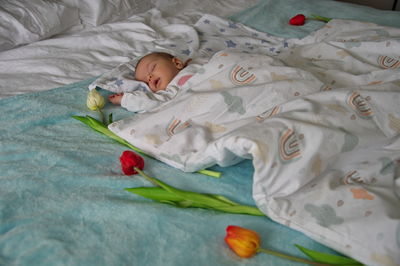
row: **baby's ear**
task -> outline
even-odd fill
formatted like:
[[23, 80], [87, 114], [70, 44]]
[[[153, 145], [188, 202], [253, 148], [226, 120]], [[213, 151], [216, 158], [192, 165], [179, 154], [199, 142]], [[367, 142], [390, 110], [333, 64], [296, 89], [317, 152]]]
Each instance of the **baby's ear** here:
[[175, 57], [172, 59], [172, 60], [176, 67], [176, 68], [180, 70], [183, 69], [184, 65], [183, 63], [179, 58]]

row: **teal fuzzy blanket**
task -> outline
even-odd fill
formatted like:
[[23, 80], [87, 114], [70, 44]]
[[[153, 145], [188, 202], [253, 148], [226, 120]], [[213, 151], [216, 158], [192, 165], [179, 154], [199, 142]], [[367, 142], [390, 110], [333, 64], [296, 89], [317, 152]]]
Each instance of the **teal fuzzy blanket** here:
[[[73, 115], [91, 115], [96, 118], [97, 113], [88, 110], [85, 101], [91, 79], [48, 91], [17, 96], [0, 100], [1, 120], [0, 129], [0, 265], [194, 265], [244, 265], [291, 265], [291, 262], [261, 254], [250, 260], [238, 259], [224, 243], [225, 228], [231, 224], [247, 227], [259, 232], [266, 247], [301, 256], [293, 244], [299, 244], [311, 249], [329, 252], [327, 248], [297, 232], [275, 223], [264, 217], [230, 214], [201, 209], [182, 209], [150, 201], [125, 191], [126, 187], [153, 186], [139, 176], [124, 176], [120, 168], [119, 157], [126, 147], [94, 131], [82, 123], [72, 118]], [[250, 161], [245, 161], [235, 166], [227, 168], [213, 167], [224, 175], [219, 179], [197, 174], [185, 173], [150, 158], [145, 158], [145, 172], [179, 188], [199, 192], [220, 194], [243, 204], [254, 205], [251, 194], [253, 168]], [[108, 104], [105, 109], [106, 114], [113, 113], [115, 120], [130, 114]]]

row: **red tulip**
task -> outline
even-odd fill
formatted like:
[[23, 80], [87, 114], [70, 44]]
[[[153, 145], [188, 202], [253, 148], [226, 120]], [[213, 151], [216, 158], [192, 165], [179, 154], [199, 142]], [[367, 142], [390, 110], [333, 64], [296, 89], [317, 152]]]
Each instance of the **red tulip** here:
[[258, 234], [254, 231], [248, 229], [233, 225], [229, 225], [226, 229], [227, 235], [226, 233], [225, 241], [232, 250], [239, 256], [245, 258], [249, 258], [253, 256], [257, 253], [260, 246], [260, 238]]
[[304, 25], [306, 19], [305, 15], [301, 14], [297, 14], [297, 15], [293, 17], [289, 20], [289, 24], [292, 25], [299, 26]]
[[144, 166], [144, 161], [142, 157], [131, 151], [128, 150], [124, 151], [120, 157], [120, 159], [122, 170], [125, 175], [130, 175], [137, 174], [137, 171], [133, 168], [137, 167], [141, 170], [143, 170]]

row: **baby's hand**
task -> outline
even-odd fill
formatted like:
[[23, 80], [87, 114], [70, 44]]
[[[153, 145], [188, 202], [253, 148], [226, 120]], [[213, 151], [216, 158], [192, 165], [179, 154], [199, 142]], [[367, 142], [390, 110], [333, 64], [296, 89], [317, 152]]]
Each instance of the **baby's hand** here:
[[121, 105], [121, 101], [123, 96], [123, 93], [117, 93], [119, 94], [115, 94], [108, 96], [108, 98], [110, 102], [117, 105]]

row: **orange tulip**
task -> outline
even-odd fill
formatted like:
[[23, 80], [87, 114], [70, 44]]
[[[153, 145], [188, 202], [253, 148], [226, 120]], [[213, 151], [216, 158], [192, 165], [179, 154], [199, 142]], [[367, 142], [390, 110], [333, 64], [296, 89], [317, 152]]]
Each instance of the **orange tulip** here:
[[258, 234], [254, 231], [248, 229], [233, 225], [229, 225], [226, 229], [227, 235], [226, 233], [225, 241], [232, 250], [239, 256], [245, 258], [249, 258], [253, 256], [257, 253], [260, 246], [260, 238]]
[[[257, 232], [248, 229], [233, 225], [229, 225], [226, 229], [227, 233], [225, 237], [225, 241], [232, 250], [239, 256], [243, 258], [249, 258], [255, 255], [256, 253], [261, 252], [271, 255], [277, 256], [281, 258], [312, 265], [321, 266], [334, 265], [336, 264], [329, 264], [311, 261], [309, 260], [292, 256], [260, 247], [261, 242], [260, 237]], [[319, 255], [319, 259], [322, 261], [323, 256], [328, 256], [328, 259], [334, 258], [335, 263], [339, 256], [329, 255], [313, 251], [307, 251]], [[350, 265], [362, 265], [360, 264], [355, 264], [358, 262], [350, 259], [351, 261]], [[349, 258], [344, 258], [346, 263], [348, 263]], [[339, 259], [344, 259], [341, 256]], [[306, 249], [302, 247], [302, 249]]]

